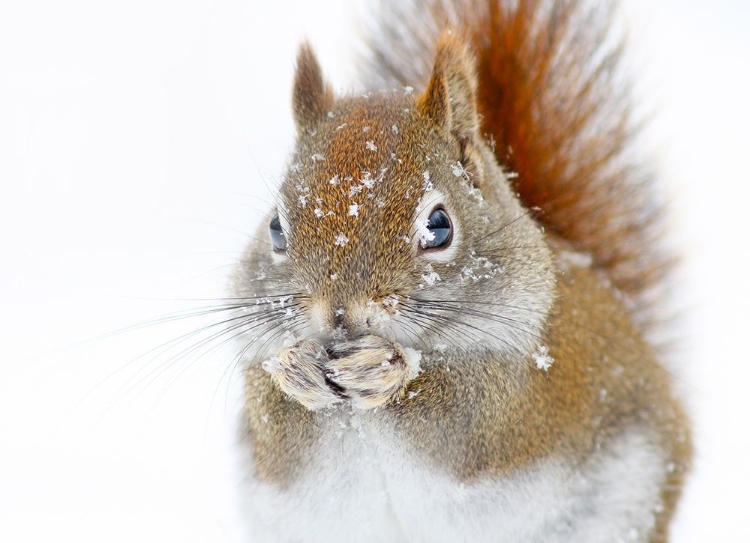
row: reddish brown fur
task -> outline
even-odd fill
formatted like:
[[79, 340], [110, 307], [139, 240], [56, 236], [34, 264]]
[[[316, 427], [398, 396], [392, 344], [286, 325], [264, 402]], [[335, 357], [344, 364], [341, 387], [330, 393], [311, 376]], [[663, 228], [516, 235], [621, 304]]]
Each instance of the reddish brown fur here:
[[[603, 44], [610, 36], [611, 8], [589, 13], [580, 0], [561, 0], [553, 3], [545, 0], [426, 0], [433, 21], [402, 19], [399, 24], [422, 45], [431, 39], [428, 33], [448, 26], [465, 35], [473, 45], [479, 82], [478, 99], [484, 135], [495, 144], [495, 153], [506, 171], [518, 174], [515, 183], [524, 205], [541, 210], [537, 217], [541, 224], [580, 250], [591, 254], [597, 267], [606, 271], [614, 286], [634, 301], [633, 312], [642, 330], [652, 330], [665, 301], [651, 296], [669, 271], [672, 260], [661, 243], [663, 209], [655, 192], [651, 172], [642, 164], [632, 159], [632, 143], [636, 128], [632, 118], [628, 86], [619, 81], [620, 44], [606, 49]], [[414, 78], [397, 60], [403, 39], [383, 39], [371, 44], [381, 78], [414, 85]], [[387, 37], [398, 31], [382, 29]]]

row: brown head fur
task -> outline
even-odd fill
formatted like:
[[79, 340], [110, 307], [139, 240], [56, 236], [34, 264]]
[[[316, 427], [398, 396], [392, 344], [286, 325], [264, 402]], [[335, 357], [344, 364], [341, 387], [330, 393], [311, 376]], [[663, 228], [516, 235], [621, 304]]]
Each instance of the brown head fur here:
[[[456, 243], [456, 261], [469, 261], [471, 251], [507, 246], [531, 245], [522, 257], [506, 263], [508, 281], [528, 281], [529, 304], [541, 310], [549, 306], [550, 269], [539, 231], [524, 211], [509, 190], [480, 136], [476, 103], [476, 80], [472, 57], [463, 41], [447, 35], [441, 43], [429, 86], [419, 97], [400, 91], [332, 99], [314, 56], [306, 45], [300, 51], [293, 100], [298, 132], [296, 150], [281, 190], [279, 214], [289, 235], [287, 255], [293, 265], [278, 268], [292, 273], [291, 282], [304, 287], [308, 298], [302, 302], [316, 324], [334, 330], [338, 325], [352, 335], [364, 333], [364, 307], [393, 296], [407, 296], [416, 292], [427, 264], [415, 246], [415, 212], [433, 206], [432, 184], [450, 201], [446, 203], [458, 231], [465, 231], [465, 243]], [[458, 278], [462, 269], [447, 262], [434, 262], [435, 270], [447, 279]], [[466, 197], [472, 186], [482, 188], [484, 199]], [[509, 228], [497, 230], [504, 219], [514, 222]], [[456, 175], [457, 164], [469, 172]]]

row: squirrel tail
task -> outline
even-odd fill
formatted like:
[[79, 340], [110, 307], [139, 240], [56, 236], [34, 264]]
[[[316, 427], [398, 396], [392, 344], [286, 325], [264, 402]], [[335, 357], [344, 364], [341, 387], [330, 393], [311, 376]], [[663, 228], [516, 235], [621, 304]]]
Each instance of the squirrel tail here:
[[482, 119], [482, 130], [506, 172], [511, 172], [518, 194], [527, 207], [541, 209], [536, 219], [548, 230], [569, 242], [576, 250], [590, 254], [594, 266], [604, 271], [614, 287], [627, 296], [636, 322], [652, 342], [664, 311], [664, 281], [673, 264], [662, 243], [664, 214], [654, 177], [648, 166], [637, 159], [633, 143], [639, 129], [632, 117], [631, 89], [619, 70], [623, 40], [612, 33], [613, 2], [589, 2], [582, 0], [383, 0], [375, 18], [368, 62], [364, 68], [366, 80], [390, 86], [425, 84], [431, 73], [435, 43], [446, 28], [465, 36], [474, 48], [478, 78], [478, 106]]

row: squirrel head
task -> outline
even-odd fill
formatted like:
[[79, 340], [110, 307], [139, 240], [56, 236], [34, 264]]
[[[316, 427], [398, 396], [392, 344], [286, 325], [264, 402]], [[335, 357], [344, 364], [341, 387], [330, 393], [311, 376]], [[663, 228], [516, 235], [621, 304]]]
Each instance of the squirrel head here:
[[240, 296], [293, 297], [281, 325], [296, 339], [312, 336], [331, 342], [374, 333], [417, 349], [430, 345], [463, 348], [483, 344], [489, 348], [527, 352], [533, 349], [553, 296], [554, 282], [551, 261], [540, 229], [512, 192], [507, 179], [480, 134], [473, 57], [461, 40], [447, 33], [439, 43], [432, 76], [425, 90], [417, 95], [409, 89], [337, 98], [326, 82], [310, 46], [301, 46], [293, 92], [293, 110], [297, 131], [296, 148], [269, 221], [236, 272], [235, 291]]

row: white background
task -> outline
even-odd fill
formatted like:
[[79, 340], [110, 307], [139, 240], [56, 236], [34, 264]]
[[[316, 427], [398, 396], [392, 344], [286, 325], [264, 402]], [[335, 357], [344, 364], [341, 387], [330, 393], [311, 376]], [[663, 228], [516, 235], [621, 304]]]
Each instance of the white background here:
[[[300, 38], [309, 36], [336, 88], [344, 92], [354, 80], [348, 59], [357, 43], [356, 11], [346, 2], [175, 1], [75, 2], [4, 2], [0, 9], [0, 541], [19, 541], [240, 541], [234, 490], [239, 476], [231, 454], [237, 410], [237, 375], [228, 370], [229, 352], [180, 351], [196, 344], [197, 338], [174, 345], [168, 341], [209, 322], [191, 319], [107, 335], [111, 331], [180, 310], [204, 306], [224, 293], [228, 270], [269, 202], [268, 189], [279, 177], [293, 137], [289, 100], [293, 61]], [[744, 1], [627, 0], [625, 14], [633, 29], [635, 61], [648, 67], [636, 70], [644, 102], [658, 113], [649, 135], [654, 155], [673, 192], [675, 238], [685, 250], [687, 266], [679, 282], [688, 319], [677, 372], [697, 425], [697, 465], [673, 532], [675, 542], [750, 541], [746, 509], [750, 476], [748, 316], [748, 196], [750, 4]]]

